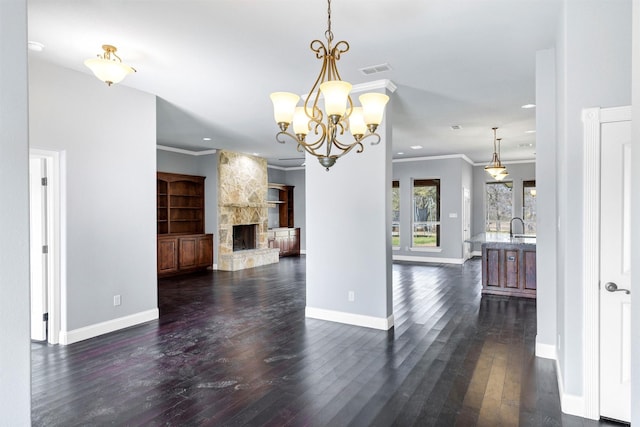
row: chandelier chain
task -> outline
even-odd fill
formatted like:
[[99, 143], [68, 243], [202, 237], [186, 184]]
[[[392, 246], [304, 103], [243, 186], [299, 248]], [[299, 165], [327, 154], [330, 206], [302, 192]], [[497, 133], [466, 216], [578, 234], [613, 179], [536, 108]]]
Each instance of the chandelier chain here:
[[328, 0], [327, 3], [328, 3], [327, 14], [328, 18], [327, 25], [327, 31], [325, 32], [325, 36], [328, 41], [330, 46], [332, 41], [334, 37], [331, 28], [331, 0]]

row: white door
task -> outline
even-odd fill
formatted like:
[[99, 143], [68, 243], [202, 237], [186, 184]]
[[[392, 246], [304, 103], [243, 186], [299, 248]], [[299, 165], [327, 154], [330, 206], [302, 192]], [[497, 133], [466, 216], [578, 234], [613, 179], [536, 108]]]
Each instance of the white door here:
[[463, 256], [464, 260], [471, 258], [471, 243], [464, 243], [471, 238], [471, 224], [470, 226], [471, 218], [471, 207], [470, 190], [463, 187], [463, 252], [464, 250]]
[[44, 318], [47, 312], [47, 288], [48, 269], [47, 260], [47, 211], [46, 188], [42, 180], [46, 175], [46, 163], [44, 159], [31, 157], [30, 162], [30, 252], [31, 328], [31, 339], [41, 341], [47, 340], [47, 323]]
[[630, 236], [631, 213], [630, 209], [631, 191], [630, 185], [631, 177], [631, 121], [605, 123], [601, 124], [601, 165], [600, 290], [600, 416], [630, 422], [630, 345], [631, 335], [630, 328], [631, 293]]

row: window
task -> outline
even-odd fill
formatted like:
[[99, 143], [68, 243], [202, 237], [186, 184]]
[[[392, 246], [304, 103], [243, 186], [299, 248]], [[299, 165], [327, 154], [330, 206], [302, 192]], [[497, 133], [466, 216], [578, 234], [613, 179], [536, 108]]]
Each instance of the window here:
[[400, 188], [399, 181], [392, 181], [392, 247], [400, 247], [400, 236], [399, 232], [400, 222]]
[[523, 218], [525, 226], [524, 234], [536, 234], [536, 180], [531, 180], [529, 181], [523, 181]]
[[413, 232], [412, 247], [440, 247], [440, 179], [423, 179], [421, 180], [414, 180], [413, 185]]
[[486, 183], [486, 211], [485, 232], [491, 232], [508, 233], [510, 222], [513, 212], [513, 198], [512, 196], [513, 182], [494, 182], [492, 183]]

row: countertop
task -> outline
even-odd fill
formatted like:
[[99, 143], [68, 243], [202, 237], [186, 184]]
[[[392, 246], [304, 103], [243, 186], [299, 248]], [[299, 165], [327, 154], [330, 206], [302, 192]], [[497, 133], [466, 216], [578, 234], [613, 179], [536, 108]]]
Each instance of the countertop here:
[[511, 237], [506, 233], [480, 233], [464, 241], [473, 244], [486, 244], [494, 247], [498, 247], [502, 245], [520, 245], [527, 246], [531, 245], [535, 247], [536, 243], [536, 237], [527, 235], [523, 237], [514, 237], [519, 235]]

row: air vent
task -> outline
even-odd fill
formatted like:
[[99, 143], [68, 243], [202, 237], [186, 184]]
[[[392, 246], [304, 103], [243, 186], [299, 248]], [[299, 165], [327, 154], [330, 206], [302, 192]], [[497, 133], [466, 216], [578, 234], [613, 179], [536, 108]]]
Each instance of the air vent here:
[[379, 73], [389, 71], [392, 69], [388, 63], [383, 63], [385, 64], [381, 64], [367, 67], [359, 69], [364, 75], [370, 75]]
[[462, 126], [460, 125], [451, 125], [451, 129], [454, 130], [458, 130], [462, 129]]

